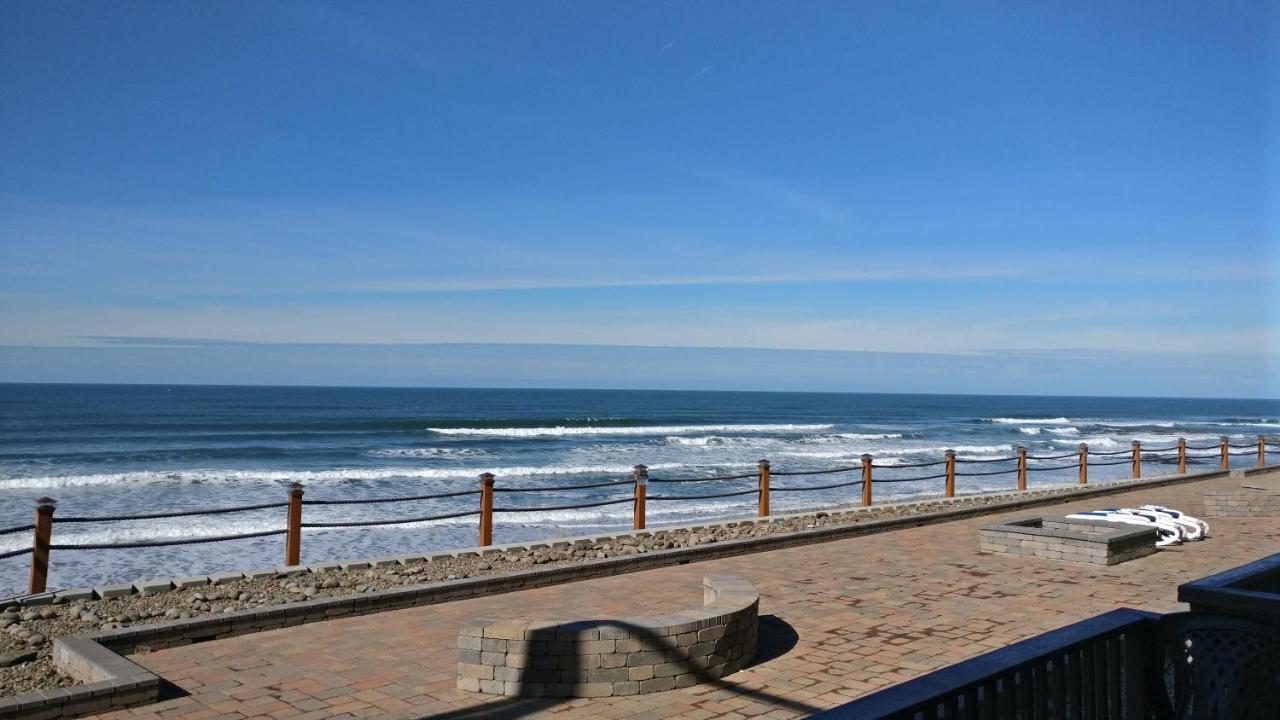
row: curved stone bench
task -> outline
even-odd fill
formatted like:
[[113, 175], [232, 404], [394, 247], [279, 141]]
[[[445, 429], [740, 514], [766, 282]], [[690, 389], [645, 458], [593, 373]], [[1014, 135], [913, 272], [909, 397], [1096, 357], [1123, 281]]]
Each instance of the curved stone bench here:
[[756, 654], [759, 594], [747, 580], [736, 576], [718, 575], [704, 577], [704, 606], [671, 614], [610, 620], [516, 621], [477, 619], [465, 623], [459, 635], [458, 688], [474, 692], [527, 697], [599, 697], [642, 694], [675, 689], [726, 676], [744, 667]]

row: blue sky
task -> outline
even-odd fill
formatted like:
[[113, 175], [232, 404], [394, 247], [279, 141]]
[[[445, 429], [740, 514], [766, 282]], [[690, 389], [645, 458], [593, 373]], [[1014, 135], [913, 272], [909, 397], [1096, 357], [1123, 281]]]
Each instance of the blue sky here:
[[[1064, 366], [1119, 374], [1097, 357], [1140, 357], [1161, 381], [1150, 394], [1280, 394], [1280, 207], [1276, 150], [1280, 12], [1270, 2], [852, 3], [5, 3], [0, 19], [0, 380], [275, 381], [279, 369], [255, 368], [262, 345], [275, 346], [271, 362], [300, 369], [321, 352], [339, 353], [314, 382], [360, 383], [396, 346], [472, 342], [480, 372], [448, 370], [409, 348], [399, 357], [432, 384], [580, 384], [588, 344], [910, 353], [957, 359], [956, 392], [998, 392], [1007, 376], [997, 361], [969, 366], [973, 357], [1016, 357], [1038, 373]], [[823, 389], [932, 390], [933, 377], [910, 363], [878, 380], [827, 368]], [[668, 352], [665, 373], [644, 373], [647, 387], [712, 383], [723, 357]], [[491, 360], [493, 342], [559, 346], [531, 376], [516, 350]], [[255, 344], [242, 359], [172, 348], [171, 338]], [[1080, 376], [1044, 393], [1113, 392]], [[742, 374], [739, 386], [789, 388], [775, 373]], [[639, 376], [618, 372], [591, 383], [633, 387]], [[353, 363], [346, 346], [381, 347]]]

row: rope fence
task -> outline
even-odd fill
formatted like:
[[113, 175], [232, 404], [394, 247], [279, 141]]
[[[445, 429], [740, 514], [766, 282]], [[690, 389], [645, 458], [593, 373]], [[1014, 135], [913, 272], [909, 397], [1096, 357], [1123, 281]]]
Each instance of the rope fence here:
[[[284, 527], [256, 532], [212, 536], [96, 543], [52, 543], [56, 501], [46, 497], [36, 501], [35, 523], [1, 528], [0, 536], [33, 532], [32, 546], [0, 552], [0, 560], [30, 555], [32, 567], [29, 593], [45, 592], [50, 551], [120, 550], [215, 543], [285, 535], [285, 566], [300, 565], [302, 530], [379, 527], [478, 517], [480, 546], [493, 545], [493, 515], [587, 509], [632, 504], [633, 527], [638, 530], [646, 527], [646, 501], [676, 502], [756, 496], [758, 517], [769, 517], [770, 492], [797, 493], [860, 487], [862, 506], [872, 505], [875, 485], [943, 480], [943, 496], [954, 497], [956, 478], [1017, 475], [1016, 490], [1026, 491], [1028, 474], [1077, 469], [1079, 485], [1088, 484], [1088, 468], [1131, 465], [1131, 477], [1140, 479], [1142, 459], [1168, 463], [1176, 459], [1179, 473], [1185, 473], [1187, 464], [1217, 458], [1221, 470], [1229, 469], [1232, 456], [1256, 456], [1256, 466], [1265, 466], [1267, 454], [1280, 453], [1280, 441], [1259, 436], [1256, 443], [1238, 444], [1223, 436], [1215, 445], [1189, 445], [1183, 440], [1170, 447], [1144, 448], [1135, 440], [1129, 449], [1094, 452], [1082, 443], [1076, 452], [1047, 455], [1028, 455], [1025, 447], [1018, 447], [1016, 455], [996, 458], [965, 458], [948, 449], [943, 460], [895, 464], [877, 464], [870, 455], [862, 455], [860, 465], [811, 470], [772, 470], [768, 460], [760, 460], [756, 472], [702, 477], [649, 478], [646, 466], [636, 465], [631, 478], [574, 484], [495, 487], [495, 475], [483, 472], [478, 489], [389, 497], [322, 499], [304, 499], [304, 486], [296, 482], [287, 487], [287, 501], [228, 507], [185, 509], [128, 515], [58, 516], [55, 523], [85, 524], [180, 518], [285, 509]], [[303, 522], [303, 506], [341, 506], [434, 501], [475, 496], [480, 499], [476, 509], [388, 519], [345, 519]], [[566, 504], [494, 507], [495, 496], [546, 493], [566, 493], [612, 487], [633, 489], [629, 496]], [[648, 485], [742, 481], [755, 480], [754, 488], [695, 494], [647, 495]], [[828, 475], [853, 472], [854, 478], [832, 484], [771, 486], [771, 478]], [[897, 471], [943, 466], [942, 472], [918, 476], [874, 477], [874, 471]], [[1016, 462], [1016, 466], [991, 470], [957, 471], [958, 466]], [[1077, 463], [1043, 464], [1039, 463], [1075, 458]], [[1109, 458], [1127, 454], [1127, 458], [1099, 460], [1089, 456]], [[1187, 451], [1216, 453], [1193, 455]]]

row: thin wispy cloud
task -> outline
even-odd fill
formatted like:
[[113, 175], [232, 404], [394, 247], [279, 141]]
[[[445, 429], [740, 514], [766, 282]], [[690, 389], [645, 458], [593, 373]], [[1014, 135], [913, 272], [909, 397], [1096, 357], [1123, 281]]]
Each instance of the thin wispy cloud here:
[[710, 66], [704, 66], [690, 76], [689, 80], [695, 80], [703, 76], [710, 70]]

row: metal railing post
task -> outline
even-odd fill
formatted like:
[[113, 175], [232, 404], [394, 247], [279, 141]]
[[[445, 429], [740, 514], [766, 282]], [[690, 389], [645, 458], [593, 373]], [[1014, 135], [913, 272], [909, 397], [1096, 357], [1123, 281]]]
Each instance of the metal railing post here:
[[1079, 460], [1078, 481], [1080, 485], [1086, 485], [1088, 480], [1088, 445], [1082, 442], [1079, 446]]
[[479, 531], [479, 546], [491, 546], [493, 538], [493, 494], [495, 475], [487, 472], [480, 475], [480, 508]]
[[1018, 458], [1017, 489], [1024, 492], [1027, 488], [1027, 450], [1025, 446], [1020, 446], [1017, 448]]
[[56, 501], [48, 497], [41, 497], [36, 502], [32, 554], [28, 592], [33, 595], [45, 592], [47, 585], [49, 554], [54, 511], [56, 507]]
[[945, 466], [945, 486], [944, 495], [949, 498], [954, 497], [955, 489], [955, 476], [956, 468], [955, 451], [948, 449], [945, 454], [946, 463]]
[[646, 500], [648, 476], [647, 471], [647, 466], [640, 464], [633, 467], [634, 486], [633, 529], [638, 530], [645, 530], [646, 520]]
[[303, 484], [295, 481], [288, 486], [288, 500], [286, 524], [285, 566], [295, 566], [300, 565], [300, 556], [302, 505], [304, 490]]
[[1177, 444], [1178, 454], [1178, 474], [1186, 474], [1186, 463], [1187, 459], [1186, 450], [1186, 439], [1180, 437]]
[[758, 464], [759, 474], [758, 511], [758, 517], [768, 517], [770, 514], [770, 462], [766, 459], [761, 459]]
[[1131, 444], [1132, 446], [1132, 479], [1138, 479], [1141, 477], [1141, 459], [1142, 461], [1140, 441], [1134, 439]]
[[869, 506], [872, 504], [873, 494], [872, 467], [873, 459], [870, 454], [863, 454], [861, 457], [862, 469], [862, 502], [863, 506]]
[[1265, 436], [1259, 435], [1257, 438], [1258, 447], [1257, 456], [1257, 466], [1261, 467], [1265, 466], [1266, 462], [1265, 456], [1266, 452], [1265, 440]]
[[1229, 470], [1229, 438], [1226, 436], [1220, 436], [1220, 469], [1225, 470]]

